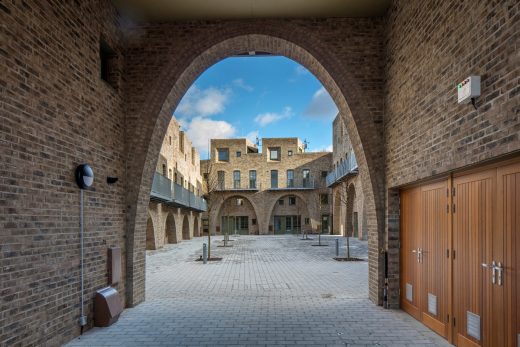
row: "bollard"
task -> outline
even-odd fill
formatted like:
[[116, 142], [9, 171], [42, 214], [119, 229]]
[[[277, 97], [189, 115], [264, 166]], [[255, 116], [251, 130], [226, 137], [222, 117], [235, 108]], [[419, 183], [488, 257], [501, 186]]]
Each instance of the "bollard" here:
[[336, 257], [339, 257], [339, 239], [335, 239], [335, 244], [336, 248], [335, 249], [336, 253]]
[[228, 236], [227, 231], [224, 235], [224, 246], [226, 247], [227, 246], [227, 242]]
[[208, 253], [207, 250], [207, 244], [205, 243], [203, 243], [203, 264], [207, 264]]

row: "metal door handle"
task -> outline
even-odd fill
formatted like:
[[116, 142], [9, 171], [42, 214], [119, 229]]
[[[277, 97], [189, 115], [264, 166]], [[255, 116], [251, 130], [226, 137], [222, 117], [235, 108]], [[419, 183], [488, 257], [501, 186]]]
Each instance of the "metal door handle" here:
[[485, 268], [491, 268], [492, 272], [492, 283], [495, 284], [496, 282], [496, 269], [497, 267], [495, 261], [492, 261], [492, 262], [491, 266], [490, 264], [482, 263], [481, 266]]
[[498, 262], [497, 266], [495, 267], [497, 272], [498, 272], [498, 284], [500, 287], [503, 283], [503, 271], [504, 269], [501, 263], [502, 262]]
[[416, 253], [417, 261], [418, 263], [422, 262], [420, 261], [421, 253], [421, 249], [419, 248], [416, 250], [412, 250], [412, 253]]

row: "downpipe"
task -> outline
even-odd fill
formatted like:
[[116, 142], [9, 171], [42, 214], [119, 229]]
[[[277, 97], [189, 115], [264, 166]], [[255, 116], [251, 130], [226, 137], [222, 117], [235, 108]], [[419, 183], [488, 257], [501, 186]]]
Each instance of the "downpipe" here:
[[389, 308], [388, 305], [388, 252], [386, 251], [384, 251], [384, 276], [385, 274], [383, 293], [383, 307], [387, 309]]
[[81, 330], [80, 334], [82, 334], [84, 326], [87, 324], [87, 318], [84, 313], [84, 217], [83, 219], [84, 212], [83, 193], [83, 189], [80, 189], [80, 288], [81, 294], [79, 325], [80, 323]]

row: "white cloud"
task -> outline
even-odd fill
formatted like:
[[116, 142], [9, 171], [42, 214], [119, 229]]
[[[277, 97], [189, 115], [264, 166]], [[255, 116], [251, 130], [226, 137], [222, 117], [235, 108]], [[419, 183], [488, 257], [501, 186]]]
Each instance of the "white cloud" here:
[[181, 118], [186, 117], [196, 117], [200, 116], [205, 117], [221, 113], [225, 110], [225, 107], [228, 102], [231, 95], [231, 89], [220, 89], [213, 87], [205, 89], [199, 89], [196, 85], [192, 85], [185, 94], [174, 113]]
[[314, 94], [309, 104], [303, 114], [308, 117], [313, 118], [317, 118], [327, 120], [331, 120], [338, 114], [338, 110], [334, 102], [329, 94], [323, 86], [314, 93]]
[[259, 135], [259, 131], [257, 130], [255, 130], [250, 132], [244, 137], [246, 138], [254, 144], [256, 143], [256, 139], [260, 137]]
[[306, 68], [301, 65], [297, 65], [299, 66], [296, 66], [295, 71], [296, 75], [300, 76], [303, 75], [308, 74], [309, 72]]
[[333, 146], [331, 145], [333, 144], [329, 145], [325, 147], [314, 149], [310, 149], [309, 152], [332, 152], [333, 150]]
[[325, 147], [324, 151], [328, 152], [332, 152], [333, 150], [333, 145], [331, 145], [333, 144], [329, 145], [326, 147]]
[[247, 84], [242, 78], [239, 78], [232, 81], [233, 85], [237, 87], [245, 90], [249, 92], [251, 92], [255, 89], [252, 86]]
[[220, 139], [233, 137], [236, 133], [236, 128], [231, 124], [225, 121], [219, 120], [214, 120], [209, 118], [195, 117], [188, 124], [186, 128], [186, 132], [188, 136], [201, 155], [201, 159], [207, 159], [208, 144], [210, 139]]
[[270, 112], [259, 114], [254, 118], [254, 121], [258, 124], [263, 127], [271, 123], [273, 123], [286, 118], [290, 118], [291, 117], [293, 113], [291, 107], [286, 106], [284, 109], [281, 113]]

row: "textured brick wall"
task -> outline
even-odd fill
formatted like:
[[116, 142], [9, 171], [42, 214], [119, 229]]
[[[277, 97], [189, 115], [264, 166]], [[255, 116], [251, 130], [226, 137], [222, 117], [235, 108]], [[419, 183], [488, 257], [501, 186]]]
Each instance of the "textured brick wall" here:
[[[520, 3], [516, 1], [465, 1], [394, 1], [388, 15], [386, 29], [385, 147], [387, 168], [386, 175], [387, 187], [391, 188], [468, 166], [520, 150], [520, 119], [519, 115], [520, 67], [519, 43], [520, 27]], [[481, 75], [481, 95], [476, 102], [477, 110], [470, 104], [457, 104], [456, 85], [469, 75]], [[388, 245], [394, 249], [398, 238], [397, 200], [393, 189], [388, 194]], [[398, 254], [392, 250], [391, 269], [394, 278], [393, 291], [397, 290]]]
[[[110, 3], [45, 1], [1, 2], [0, 11], [2, 44], [0, 50], [0, 324], [0, 345], [59, 345], [79, 334], [80, 271], [79, 264], [79, 190], [74, 182], [74, 171], [77, 165], [85, 162], [92, 165], [95, 176], [93, 188], [85, 192], [85, 301], [89, 327], [92, 323], [92, 300], [95, 290], [107, 285], [107, 247], [113, 245], [124, 247], [125, 219], [125, 152], [123, 99], [121, 88], [123, 80], [120, 74], [122, 45], [116, 14]], [[99, 45], [101, 36], [119, 55], [112, 76], [116, 89], [100, 79]], [[108, 185], [105, 178], [110, 175], [120, 178], [116, 184]], [[117, 287], [124, 300], [125, 284], [123, 280]]]

